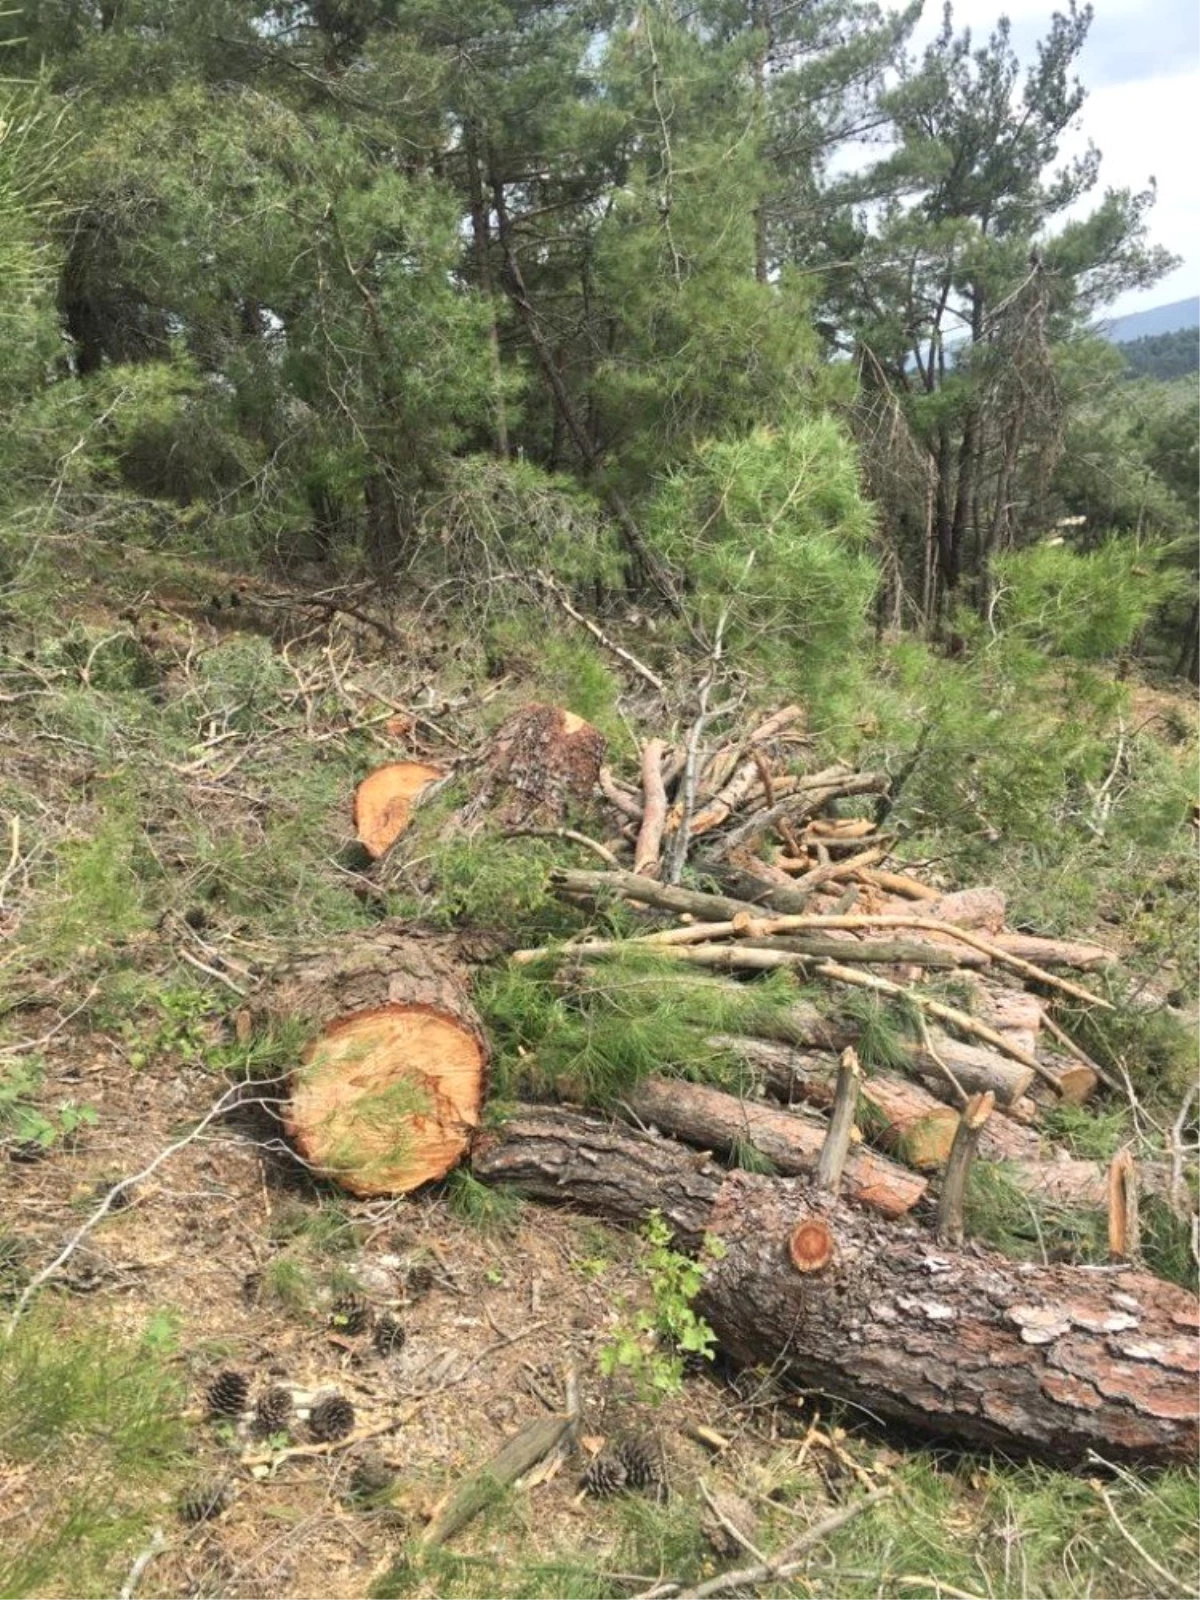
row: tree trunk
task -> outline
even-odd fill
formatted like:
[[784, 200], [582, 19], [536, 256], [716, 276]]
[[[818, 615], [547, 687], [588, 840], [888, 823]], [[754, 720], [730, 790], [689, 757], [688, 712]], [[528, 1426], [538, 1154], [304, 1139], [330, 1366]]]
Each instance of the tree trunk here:
[[[576, 1114], [546, 1110], [521, 1115], [477, 1146], [473, 1170], [485, 1182], [513, 1182], [533, 1197], [575, 1203], [608, 1219], [633, 1223], [657, 1208], [692, 1249], [707, 1233], [720, 1238], [726, 1253], [710, 1268], [696, 1306], [736, 1361], [763, 1367], [874, 1415], [977, 1447], [1083, 1466], [1090, 1453], [1147, 1466], [1193, 1462], [1197, 1447], [1197, 1333], [1200, 1309], [1193, 1295], [1139, 1271], [1019, 1264], [983, 1248], [947, 1249], [921, 1229], [882, 1221], [800, 1181], [722, 1172], [674, 1144]], [[828, 1252], [795, 1247], [799, 1232], [827, 1240]]]
[[[826, 1134], [826, 1123], [759, 1102], [741, 1099], [708, 1086], [677, 1080], [649, 1079], [627, 1096], [624, 1103], [637, 1122], [654, 1125], [663, 1133], [704, 1149], [729, 1153], [741, 1145], [751, 1145], [782, 1174], [812, 1173], [817, 1168]], [[892, 1218], [906, 1214], [926, 1192], [925, 1180], [860, 1145], [852, 1150], [845, 1164], [843, 1188], [847, 1197]]]
[[474, 263], [479, 287], [489, 306], [488, 338], [494, 389], [495, 451], [502, 460], [509, 457], [509, 445], [503, 373], [497, 312], [498, 298], [492, 273], [490, 227], [483, 180], [478, 129], [473, 120], [468, 119], [464, 129]]
[[448, 1173], [465, 1154], [479, 1118], [486, 1086], [487, 1046], [483, 1027], [468, 998], [469, 975], [459, 963], [452, 939], [418, 932], [400, 922], [387, 922], [298, 955], [271, 972], [238, 1022], [239, 1030], [304, 1026], [309, 1039], [293, 1072], [284, 1125], [305, 1162], [349, 1191], [362, 1196], [403, 1193]]

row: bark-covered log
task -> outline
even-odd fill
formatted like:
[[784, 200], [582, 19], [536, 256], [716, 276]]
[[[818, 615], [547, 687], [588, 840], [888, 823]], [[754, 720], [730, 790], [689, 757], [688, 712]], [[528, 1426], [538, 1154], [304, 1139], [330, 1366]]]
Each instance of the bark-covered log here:
[[[937, 1060], [923, 1044], [910, 1043], [902, 1046], [914, 1074], [939, 1098], [954, 1103], [954, 1091], [938, 1061], [945, 1064], [967, 1094], [992, 1090], [1002, 1105], [1011, 1106], [1025, 1095], [1033, 1076], [1031, 1069], [990, 1049], [960, 1041], [932, 1027], [928, 1031]], [[764, 1010], [741, 1024], [747, 1032], [807, 1048], [839, 1052], [848, 1045], [857, 1044], [860, 1036], [858, 1027], [823, 1017], [812, 1005], [801, 1003], [783, 1010]]]
[[483, 1027], [468, 998], [468, 977], [450, 940], [392, 922], [346, 936], [332, 945], [300, 953], [270, 973], [248, 1008], [251, 1025], [304, 1026], [309, 1038], [294, 1072], [283, 1121], [305, 1162], [357, 1195], [400, 1194], [447, 1173], [464, 1156], [479, 1119], [485, 1089], [487, 1049]]
[[[947, 1163], [959, 1120], [959, 1111], [939, 1100], [924, 1087], [890, 1073], [873, 1070], [864, 1075], [861, 1093], [863, 1107], [861, 1122], [867, 1139], [921, 1173], [936, 1171]], [[1005, 1173], [1016, 1186], [1032, 1197], [1062, 1206], [1104, 1209], [1107, 1197], [1107, 1173], [1101, 1162], [1070, 1157], [1061, 1152], [1046, 1151], [1038, 1133], [1006, 1116], [991, 1116], [980, 1131], [978, 1157], [988, 1163], [1005, 1163]], [[800, 1050], [779, 1042], [745, 1037], [713, 1036], [712, 1046], [744, 1059], [770, 1094], [787, 1104], [802, 1104], [825, 1110], [832, 1107], [837, 1059], [828, 1053]]]
[[[729, 1153], [740, 1143], [752, 1144], [783, 1175], [816, 1172], [826, 1134], [826, 1124], [758, 1101], [746, 1101], [708, 1086], [677, 1080], [649, 1079], [625, 1098], [629, 1113], [641, 1123], [653, 1125], [663, 1133], [704, 1149]], [[925, 1193], [926, 1181], [866, 1147], [853, 1148], [844, 1167], [842, 1190], [847, 1197], [891, 1217], [903, 1216]]]
[[[743, 1363], [770, 1367], [799, 1383], [929, 1434], [1018, 1455], [1083, 1465], [1089, 1454], [1146, 1465], [1192, 1462], [1197, 1449], [1200, 1306], [1191, 1294], [1140, 1271], [1018, 1263], [976, 1246], [948, 1250], [917, 1226], [885, 1222], [800, 1181], [721, 1172], [673, 1144], [577, 1114], [548, 1110], [520, 1115], [477, 1147], [473, 1169], [483, 1181], [512, 1181], [536, 1197], [574, 1203], [614, 1220], [632, 1222], [657, 1208], [692, 1247], [706, 1232], [720, 1237], [726, 1253], [708, 1272], [697, 1306], [729, 1355]], [[832, 1237], [831, 1259], [822, 1270], [799, 1272], [788, 1249], [798, 1227], [807, 1225]]]

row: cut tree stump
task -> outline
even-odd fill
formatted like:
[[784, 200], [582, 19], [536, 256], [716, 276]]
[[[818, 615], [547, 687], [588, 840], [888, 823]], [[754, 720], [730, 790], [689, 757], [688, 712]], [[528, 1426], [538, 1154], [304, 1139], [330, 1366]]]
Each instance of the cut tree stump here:
[[460, 814], [460, 823], [471, 829], [485, 821], [498, 828], [560, 826], [572, 811], [588, 806], [598, 785], [606, 746], [603, 735], [583, 719], [559, 707], [533, 703], [522, 708], [507, 719], [492, 736], [484, 754], [476, 792]]
[[466, 1153], [478, 1121], [486, 1087], [487, 1047], [483, 1027], [468, 998], [468, 977], [450, 940], [392, 922], [345, 936], [332, 947], [301, 953], [269, 975], [251, 1003], [252, 1024], [305, 1024], [311, 1037], [294, 1071], [284, 1117], [285, 1128], [306, 1164], [360, 1197], [404, 1193], [448, 1173]]
[[[1197, 1451], [1200, 1303], [1187, 1291], [1136, 1270], [1017, 1263], [973, 1243], [960, 1250], [938, 1244], [924, 1228], [889, 1222], [812, 1188], [808, 1181], [725, 1172], [674, 1143], [578, 1114], [549, 1109], [525, 1111], [475, 1147], [473, 1171], [484, 1182], [511, 1182], [536, 1199], [572, 1203], [611, 1220], [635, 1223], [657, 1208], [689, 1249], [712, 1233], [726, 1252], [707, 1272], [696, 1307], [734, 1360], [785, 1375], [798, 1384], [923, 1432], [1010, 1454], [1084, 1466], [1092, 1453], [1145, 1466], [1193, 1462]], [[797, 1229], [805, 1228], [802, 1267], [795, 1264]], [[828, 1237], [828, 1255], [810, 1247]]]
[[357, 786], [353, 806], [353, 821], [358, 839], [374, 860], [384, 855], [409, 826], [414, 801], [425, 787], [445, 775], [442, 769], [417, 762], [390, 763], [374, 771]]

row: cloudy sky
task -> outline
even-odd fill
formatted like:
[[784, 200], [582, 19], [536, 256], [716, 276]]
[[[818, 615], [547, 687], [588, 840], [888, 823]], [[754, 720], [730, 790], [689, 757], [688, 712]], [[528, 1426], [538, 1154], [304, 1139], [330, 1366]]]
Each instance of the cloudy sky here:
[[[1151, 238], [1183, 259], [1180, 266], [1151, 290], [1123, 296], [1112, 309], [1119, 315], [1195, 295], [1200, 289], [1200, 155], [1196, 154], [1200, 125], [1200, 6], [1189, 0], [1094, 0], [1095, 18], [1077, 70], [1089, 94], [1081, 114], [1077, 143], [1064, 153], [1084, 148], [1089, 137], [1103, 153], [1098, 192], [1105, 187], [1143, 189], [1152, 175], [1158, 182], [1158, 201], [1151, 218]], [[1012, 19], [1014, 46], [1022, 62], [1034, 59], [1036, 41], [1044, 34], [1055, 3], [1045, 0], [954, 0], [955, 27], [969, 26], [981, 45], [1002, 12]], [[942, 0], [927, 0], [915, 43], [922, 44], [940, 27]]]

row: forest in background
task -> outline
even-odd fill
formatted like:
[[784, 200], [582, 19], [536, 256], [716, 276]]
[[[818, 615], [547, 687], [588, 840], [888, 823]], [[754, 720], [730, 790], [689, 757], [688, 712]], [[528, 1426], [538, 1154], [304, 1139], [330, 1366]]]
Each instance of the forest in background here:
[[1091, 8], [1056, 13], [1032, 62], [1017, 62], [1004, 20], [982, 41], [946, 25], [921, 54], [907, 48], [919, 8], [891, 13], [859, 0], [782, 4], [429, 6], [382, 0], [265, 6], [225, 0], [56, 0], [7, 10], [0, 24], [7, 87], [0, 123], [5, 514], [256, 559], [363, 567], [413, 586], [501, 584], [541, 566], [601, 600], [652, 596], [675, 615], [691, 589], [777, 643], [774, 615], [788, 610], [798, 664], [857, 646], [872, 627], [944, 640], [1045, 610], [1046, 595], [1123, 592], [1086, 650], [1137, 653], [1196, 676], [1196, 406], [1193, 392], [1126, 384], [1123, 360], [1087, 330], [1117, 295], [1161, 278], [1172, 258], [1148, 238], [1154, 194], [1104, 189], [1100, 153], [1057, 158], [1086, 93], [1074, 74]]
[[1196, 329], [1180, 329], [1173, 333], [1147, 336], [1117, 345], [1125, 358], [1130, 376], [1136, 378], [1149, 377], [1168, 382], [1177, 378], [1184, 377], [1200, 368], [1200, 337]]

